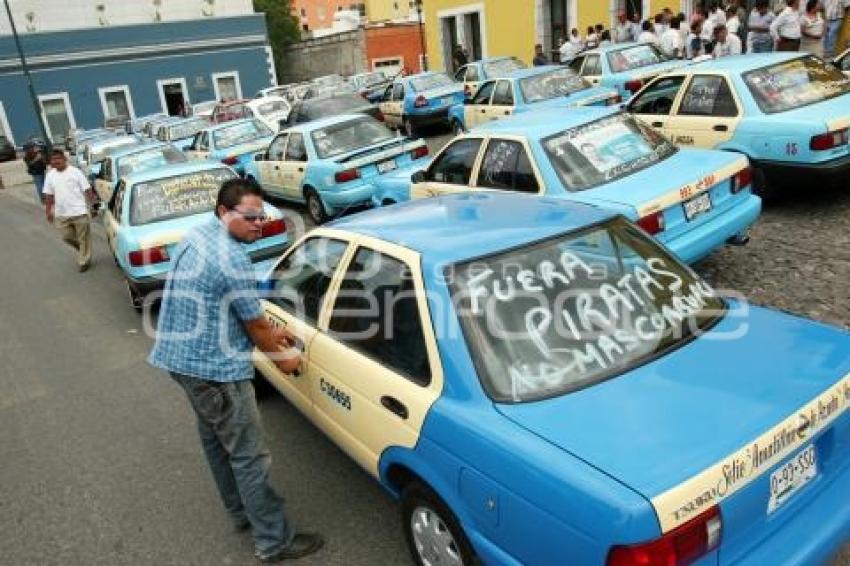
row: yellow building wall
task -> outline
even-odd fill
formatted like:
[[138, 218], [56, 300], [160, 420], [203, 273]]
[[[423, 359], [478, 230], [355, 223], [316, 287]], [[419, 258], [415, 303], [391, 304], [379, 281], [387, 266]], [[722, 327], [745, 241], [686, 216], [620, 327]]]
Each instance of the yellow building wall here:
[[840, 54], [845, 49], [850, 46], [850, 12], [848, 12], [845, 17], [836, 47], [836, 55]]
[[[447, 67], [443, 60], [443, 46], [441, 42], [441, 23], [439, 13], [445, 10], [464, 10], [475, 11], [476, 7], [481, 7], [482, 47], [483, 57], [504, 56], [515, 56], [531, 65], [536, 37], [536, 29], [534, 0], [427, 0], [423, 5], [423, 17], [425, 21], [427, 42], [429, 70], [440, 70], [451, 66], [450, 61]], [[517, 10], [518, 2], [529, 3], [529, 9]]]
[[[403, 19], [407, 19], [411, 11], [415, 13], [415, 8], [411, 9], [408, 0], [365, 0], [367, 16], [368, 21], [373, 22], [377, 22], [386, 20]], [[394, 3], [398, 4], [398, 9], [394, 9]]]
[[606, 0], [577, 0], [577, 15], [578, 23], [577, 27], [581, 36], [585, 37], [588, 26], [595, 26], [601, 23], [606, 29], [610, 27], [611, 23], [611, 18], [610, 3]]

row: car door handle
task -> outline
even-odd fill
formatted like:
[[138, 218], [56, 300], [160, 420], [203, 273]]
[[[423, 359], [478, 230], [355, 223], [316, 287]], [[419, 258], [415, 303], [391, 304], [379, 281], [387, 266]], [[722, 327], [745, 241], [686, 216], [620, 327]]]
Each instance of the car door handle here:
[[278, 166], [274, 166], [274, 170], [279, 171], [280, 169], [280, 167]]
[[728, 126], [722, 124], [718, 124], [713, 126], [713, 130], [716, 131], [720, 132], [724, 132], [728, 131]]
[[651, 123], [652, 126], [656, 128], [660, 128], [664, 126], [663, 122], [657, 121], [655, 121]]
[[486, 113], [486, 109], [481, 109], [480, 112], [481, 114], [485, 114]]
[[385, 395], [381, 397], [381, 404], [388, 410], [405, 420], [407, 419], [409, 415], [407, 407], [402, 403], [393, 397]]
[[510, 115], [511, 112], [508, 110], [506, 110], [502, 113], [505, 115]]
[[297, 170], [299, 172], [304, 172], [304, 167], [298, 167]]

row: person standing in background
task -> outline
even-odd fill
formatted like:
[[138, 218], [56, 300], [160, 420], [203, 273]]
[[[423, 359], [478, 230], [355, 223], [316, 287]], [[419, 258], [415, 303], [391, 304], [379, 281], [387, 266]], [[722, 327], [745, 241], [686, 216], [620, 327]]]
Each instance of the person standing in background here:
[[621, 43], [633, 41], [634, 37], [632, 31], [632, 25], [627, 18], [627, 15], [625, 11], [620, 11], [617, 16], [618, 20], [613, 31], [613, 41], [616, 43]]
[[823, 0], [825, 24], [825, 31], [823, 45], [823, 57], [830, 59], [837, 55], [835, 49], [842, 24], [845, 10], [843, 0]]
[[736, 35], [741, 40], [741, 34], [740, 32], [741, 24], [740, 20], [738, 16], [738, 10], [735, 6], [731, 6], [727, 9], [726, 18], [726, 28], [729, 33]]
[[27, 172], [32, 178], [35, 186], [37, 203], [44, 205], [45, 198], [43, 194], [43, 190], [47, 165], [47, 159], [41, 146], [34, 141], [30, 141], [25, 144], [23, 160], [27, 168]]
[[705, 54], [702, 36], [702, 23], [698, 20], [690, 24], [690, 32], [687, 39], [686, 46], [686, 58], [690, 60]]
[[649, 20], [645, 20], [642, 24], [642, 31], [638, 38], [638, 43], [645, 43], [652, 44], [658, 46], [658, 37], [653, 31], [652, 25]]
[[680, 22], [677, 17], [673, 17], [670, 22], [669, 27], [660, 38], [660, 47], [663, 53], [668, 57], [674, 59], [681, 59], [684, 55], [684, 43], [680, 31]]
[[91, 220], [89, 212], [94, 202], [94, 192], [84, 174], [77, 168], [68, 164], [63, 150], [55, 149], [50, 154], [50, 164], [52, 169], [46, 174], [43, 191], [45, 198], [47, 223], [56, 225], [64, 242], [77, 251], [78, 271], [83, 272], [90, 268], [92, 252]]
[[786, 7], [777, 17], [770, 26], [770, 33], [774, 40], [777, 51], [794, 52], [799, 51], [801, 43], [801, 25], [799, 8], [800, 0], [786, 0]]
[[823, 41], [825, 30], [825, 22], [819, 11], [819, 0], [808, 0], [805, 7], [805, 11], [801, 16], [800, 20], [801, 32], [801, 50], [819, 57], [823, 57], [824, 52]]
[[549, 64], [549, 59], [544, 55], [542, 44], [536, 44], [535, 47], [533, 62], [533, 66], [543, 66]]
[[768, 0], [757, 0], [756, 4], [749, 16], [747, 25], [748, 29], [748, 34], [747, 38], [748, 44], [748, 53], [763, 53], [773, 51], [773, 46], [774, 42], [770, 32], [770, 28], [776, 16], [768, 9]]
[[593, 26], [588, 26], [587, 31], [587, 35], [585, 39], [585, 44], [587, 49], [592, 49], [598, 47], [599, 41], [599, 37], [596, 32]]
[[714, 48], [712, 54], [714, 58], [720, 58], [742, 54], [742, 45], [740, 39], [734, 34], [729, 33], [724, 24], [718, 24], [714, 30]]

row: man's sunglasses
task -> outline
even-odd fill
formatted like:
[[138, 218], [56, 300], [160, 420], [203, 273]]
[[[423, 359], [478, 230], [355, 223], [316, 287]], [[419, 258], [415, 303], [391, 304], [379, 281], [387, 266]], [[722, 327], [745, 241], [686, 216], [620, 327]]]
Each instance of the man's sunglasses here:
[[242, 212], [233, 208], [232, 210], [248, 222], [265, 221], [267, 218], [266, 214], [262, 212]]

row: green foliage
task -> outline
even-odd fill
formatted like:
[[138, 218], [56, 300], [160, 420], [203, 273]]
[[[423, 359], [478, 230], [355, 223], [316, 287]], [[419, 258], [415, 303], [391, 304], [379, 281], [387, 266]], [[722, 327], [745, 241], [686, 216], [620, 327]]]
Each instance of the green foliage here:
[[255, 12], [265, 14], [269, 40], [273, 53], [277, 76], [281, 77], [285, 75], [284, 70], [284, 46], [290, 43], [300, 41], [300, 28], [298, 19], [291, 12], [291, 0], [253, 0], [253, 5]]

